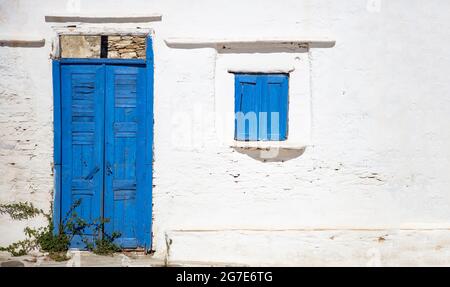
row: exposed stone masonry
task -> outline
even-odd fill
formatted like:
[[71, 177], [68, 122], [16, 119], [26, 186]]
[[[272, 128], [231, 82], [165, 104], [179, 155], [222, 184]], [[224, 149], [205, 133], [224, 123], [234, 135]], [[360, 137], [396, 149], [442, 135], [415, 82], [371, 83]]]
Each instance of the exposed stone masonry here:
[[[63, 35], [60, 40], [61, 46], [61, 57], [66, 58], [100, 58], [101, 43], [100, 36], [89, 36], [67, 35]], [[108, 36], [108, 49], [107, 58], [128, 59], [145, 59], [146, 40], [145, 36], [118, 36]]]
[[144, 59], [145, 57], [145, 53], [146, 41], [145, 37], [141, 36], [108, 36], [108, 58], [122, 58], [131, 59], [135, 58]]

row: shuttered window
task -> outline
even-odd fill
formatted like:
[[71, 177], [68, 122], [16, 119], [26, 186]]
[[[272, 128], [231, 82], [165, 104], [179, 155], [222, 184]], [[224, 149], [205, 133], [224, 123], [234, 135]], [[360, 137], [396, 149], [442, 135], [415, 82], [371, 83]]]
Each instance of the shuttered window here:
[[287, 125], [288, 121], [288, 86], [289, 74], [235, 74], [235, 140], [244, 141], [282, 141], [287, 139], [287, 135], [288, 129]]

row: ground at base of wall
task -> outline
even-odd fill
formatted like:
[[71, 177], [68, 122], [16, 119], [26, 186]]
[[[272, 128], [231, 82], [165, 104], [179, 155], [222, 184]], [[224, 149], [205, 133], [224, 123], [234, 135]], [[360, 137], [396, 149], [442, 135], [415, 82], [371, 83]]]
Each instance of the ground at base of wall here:
[[34, 254], [16, 257], [11, 256], [8, 252], [0, 252], [0, 267], [104, 267], [156, 267], [165, 266], [164, 260], [157, 259], [150, 255], [142, 255], [127, 253], [117, 253], [111, 256], [104, 256], [96, 255], [90, 252], [84, 251], [69, 251], [68, 254], [69, 260], [59, 262], [52, 260], [44, 254]]
[[96, 255], [91, 252], [83, 251], [69, 251], [68, 254], [71, 259], [67, 261], [57, 262], [51, 259], [44, 254], [33, 254], [16, 257], [11, 256], [8, 252], [1, 251], [0, 254], [0, 267], [162, 267], [166, 266], [171, 267], [177, 267], [194, 266], [198, 267], [221, 266], [234, 266], [229, 264], [218, 264], [207, 262], [185, 262], [177, 261], [166, 263], [163, 259], [155, 258], [151, 255], [147, 255], [130, 253], [117, 253], [111, 256], [104, 256]]

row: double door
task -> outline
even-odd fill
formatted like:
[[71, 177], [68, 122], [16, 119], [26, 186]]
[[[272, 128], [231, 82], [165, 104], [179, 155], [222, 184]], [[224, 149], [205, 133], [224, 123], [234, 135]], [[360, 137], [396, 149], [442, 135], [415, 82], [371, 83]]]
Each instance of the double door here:
[[[61, 70], [61, 165], [61, 221], [67, 220], [67, 215], [78, 201], [79, 205], [75, 208], [76, 215], [88, 222], [104, 219], [104, 233], [108, 235], [118, 232], [121, 236], [115, 241], [124, 248], [149, 247], [151, 238], [151, 218], [152, 136], [150, 103], [152, 99], [147, 91], [146, 66], [142, 65], [103, 64], [61, 64]], [[84, 247], [82, 239], [96, 236], [94, 230], [87, 228], [83, 236], [73, 238], [72, 247]]]

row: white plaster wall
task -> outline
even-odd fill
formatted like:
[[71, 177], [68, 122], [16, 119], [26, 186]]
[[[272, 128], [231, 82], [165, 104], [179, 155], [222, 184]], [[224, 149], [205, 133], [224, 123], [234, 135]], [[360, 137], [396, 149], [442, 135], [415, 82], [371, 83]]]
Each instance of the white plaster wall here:
[[[166, 238], [170, 241], [169, 260], [214, 262], [265, 265], [367, 265], [413, 265], [417, 264], [450, 265], [446, 251], [450, 244], [450, 130], [447, 126], [450, 119], [450, 54], [448, 50], [450, 39], [449, 2], [444, 0], [360, 0], [338, 1], [327, 0], [245, 1], [142, 1], [80, 1], [81, 13], [93, 14], [108, 13], [117, 15], [141, 13], [163, 13], [162, 22], [141, 25], [154, 28], [155, 78], [155, 119], [153, 212], [154, 256], [166, 257]], [[244, 37], [300, 37], [304, 35], [335, 38], [338, 44], [333, 48], [311, 50], [308, 56], [311, 63], [311, 143], [302, 155], [285, 162], [261, 162], [222, 144], [216, 132], [215, 121], [215, 91], [216, 51], [210, 48], [189, 50], [167, 48], [163, 40], [167, 37], [235, 38]], [[43, 48], [0, 48], [0, 202], [29, 200], [48, 209], [53, 187], [52, 164], [52, 92], [50, 52], [53, 34], [50, 24], [44, 22], [44, 15], [68, 14], [65, 1], [5, 1], [0, 2], [0, 35], [33, 35], [48, 40]], [[0, 219], [0, 246], [21, 238], [25, 223], [16, 224], [3, 215]]]

